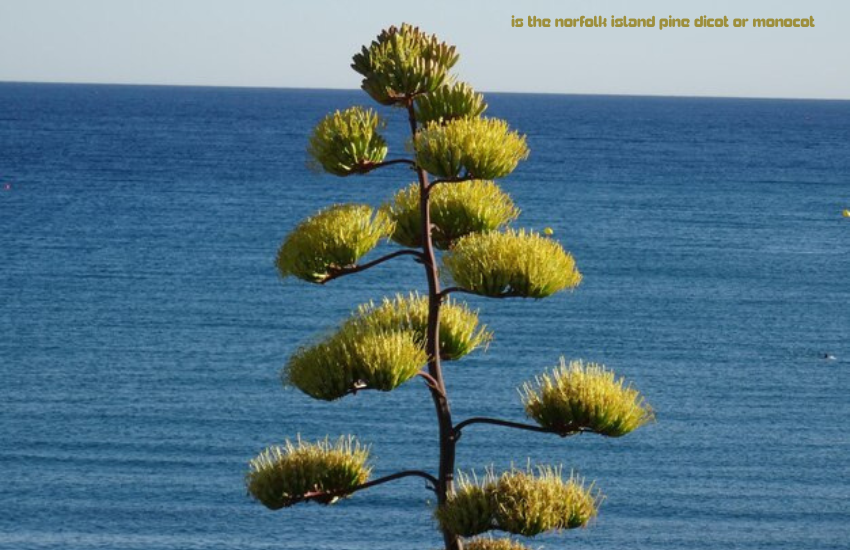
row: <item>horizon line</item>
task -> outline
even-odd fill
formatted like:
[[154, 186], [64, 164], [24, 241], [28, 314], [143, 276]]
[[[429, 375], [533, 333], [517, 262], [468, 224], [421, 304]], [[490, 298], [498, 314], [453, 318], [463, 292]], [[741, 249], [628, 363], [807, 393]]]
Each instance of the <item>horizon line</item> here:
[[[27, 80], [8, 80], [0, 79], [0, 85], [5, 84], [67, 85], [92, 86], [158, 87], [195, 88], [212, 88], [274, 90], [333, 91], [362, 91], [362, 88], [286, 86], [264, 85], [216, 84], [186, 84], [114, 82]], [[764, 96], [710, 95], [631, 93], [587, 92], [556, 92], [534, 91], [480, 91], [485, 94], [544, 95], [619, 97], [658, 98], [689, 99], [730, 99], [753, 100], [808, 101], [826, 101], [843, 102], [850, 101], [850, 97], [846, 98], [836, 97], [812, 97]]]

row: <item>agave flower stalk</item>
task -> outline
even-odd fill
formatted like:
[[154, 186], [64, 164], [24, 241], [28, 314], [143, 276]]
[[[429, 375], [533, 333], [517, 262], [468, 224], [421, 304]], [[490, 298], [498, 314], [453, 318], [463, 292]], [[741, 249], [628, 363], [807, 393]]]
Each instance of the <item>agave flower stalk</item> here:
[[[583, 280], [572, 255], [552, 238], [552, 233], [506, 227], [517, 220], [519, 210], [507, 194], [491, 180], [509, 175], [528, 155], [527, 139], [502, 120], [481, 117], [486, 107], [483, 96], [466, 83], [457, 83], [451, 71], [459, 57], [454, 47], [408, 24], [389, 28], [354, 56], [352, 67], [363, 77], [362, 89], [378, 103], [403, 109], [410, 132], [410, 156], [386, 160], [388, 146], [379, 132], [386, 124], [371, 110], [356, 106], [327, 116], [315, 127], [307, 149], [316, 167], [336, 176], [362, 175], [382, 168], [403, 166], [414, 171], [417, 180], [378, 209], [362, 204], [333, 205], [302, 221], [282, 243], [275, 261], [280, 275], [322, 285], [405, 256], [422, 265], [428, 293], [401, 295], [361, 306], [330, 335], [297, 348], [280, 373], [282, 382], [317, 400], [334, 401], [365, 390], [392, 391], [416, 377], [422, 378], [433, 402], [438, 428], [439, 461], [434, 472], [413, 468], [371, 480], [368, 449], [350, 438], [269, 447], [250, 462], [246, 482], [249, 494], [271, 510], [308, 502], [329, 505], [370, 487], [410, 477], [424, 478], [436, 496], [435, 513], [446, 550], [464, 550], [464, 537], [471, 537], [466, 550], [529, 550], [507, 538], [495, 539], [477, 537], [492, 530], [523, 536], [586, 526], [597, 513], [600, 493], [575, 475], [565, 478], [559, 468], [513, 469], [498, 476], [491, 469], [482, 480], [460, 474], [455, 484], [456, 447], [463, 433], [476, 424], [566, 436], [590, 432], [618, 438], [653, 420], [653, 412], [635, 390], [601, 366], [576, 362], [562, 364], [521, 389], [524, 408], [534, 425], [502, 418], [472, 417], [455, 423], [445, 379], [444, 362], [455, 362], [489, 343], [492, 336], [473, 310], [449, 294], [464, 293], [493, 298], [544, 298], [576, 287]], [[370, 260], [367, 256], [385, 240], [406, 247]], [[451, 279], [451, 286], [443, 286], [441, 277]]]

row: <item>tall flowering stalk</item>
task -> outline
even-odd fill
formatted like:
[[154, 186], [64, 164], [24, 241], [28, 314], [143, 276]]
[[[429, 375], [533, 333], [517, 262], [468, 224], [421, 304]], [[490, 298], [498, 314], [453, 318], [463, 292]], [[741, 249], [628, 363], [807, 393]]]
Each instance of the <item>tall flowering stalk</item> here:
[[[407, 116], [412, 156], [387, 160], [388, 147], [380, 132], [386, 123], [373, 110], [355, 106], [326, 116], [315, 128], [307, 148], [315, 166], [337, 176], [361, 175], [390, 166], [410, 168], [416, 180], [393, 196], [378, 210], [362, 204], [333, 204], [297, 225], [279, 248], [276, 264], [281, 275], [320, 285], [406, 255], [423, 266], [428, 291], [362, 305], [334, 333], [295, 352], [281, 372], [282, 381], [316, 399], [332, 401], [366, 390], [390, 391], [416, 377], [422, 378], [433, 400], [439, 431], [440, 459], [436, 469], [410, 469], [372, 480], [367, 448], [350, 438], [270, 447], [251, 461], [247, 479], [248, 493], [271, 510], [308, 502], [330, 505], [361, 490], [405, 477], [423, 477], [436, 495], [435, 517], [447, 550], [472, 550], [523, 550], [527, 547], [511, 539], [479, 537], [489, 530], [524, 536], [585, 526], [597, 513], [600, 491], [571, 475], [565, 479], [559, 466], [538, 466], [499, 474], [489, 470], [482, 481], [462, 473], [455, 488], [455, 449], [463, 429], [479, 423], [565, 436], [587, 432], [618, 438], [653, 420], [653, 412], [636, 390], [601, 365], [566, 362], [523, 386], [523, 406], [535, 425], [479, 416], [454, 422], [444, 379], [443, 362], [457, 360], [489, 342], [492, 336], [478, 321], [477, 313], [449, 295], [460, 292], [496, 298], [541, 298], [579, 286], [582, 277], [572, 256], [546, 232], [507, 228], [520, 214], [510, 197], [492, 180], [508, 176], [529, 153], [525, 138], [501, 120], [481, 116], [487, 108], [483, 96], [464, 83], [456, 82], [451, 70], [459, 58], [455, 48], [410, 25], [389, 28], [353, 57], [352, 68], [363, 76], [362, 87], [377, 103], [400, 108]], [[395, 242], [403, 248], [369, 261], [362, 260], [383, 240]], [[440, 276], [451, 278], [451, 286], [443, 287]], [[442, 251], [442, 270], [436, 251]]]

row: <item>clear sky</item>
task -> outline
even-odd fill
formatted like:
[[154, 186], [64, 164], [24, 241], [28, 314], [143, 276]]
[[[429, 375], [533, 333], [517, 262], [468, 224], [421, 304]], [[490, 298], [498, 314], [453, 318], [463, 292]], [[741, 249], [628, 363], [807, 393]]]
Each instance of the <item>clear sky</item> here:
[[[404, 21], [413, 23], [458, 46], [462, 56], [458, 69], [464, 79], [482, 91], [825, 98], [850, 99], [850, 0], [490, 0], [430, 0], [419, 3], [407, 0], [0, 0], [0, 81], [92, 82], [245, 86], [357, 88], [359, 77], [349, 68], [350, 56], [384, 27]], [[695, 18], [704, 15], [737, 17], [814, 17], [816, 27], [807, 29], [699, 28], [658, 30], [658, 16]], [[511, 16], [556, 18], [600, 15], [609, 18], [613, 16], [656, 17], [656, 29], [511, 28]]]

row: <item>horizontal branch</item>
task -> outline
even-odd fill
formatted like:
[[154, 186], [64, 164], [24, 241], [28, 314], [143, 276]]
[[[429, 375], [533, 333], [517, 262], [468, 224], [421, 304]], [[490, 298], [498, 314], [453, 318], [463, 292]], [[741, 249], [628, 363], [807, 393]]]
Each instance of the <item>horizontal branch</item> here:
[[355, 174], [362, 175], [373, 171], [374, 170], [385, 167], [400, 164], [406, 164], [412, 168], [416, 165], [412, 159], [404, 158], [394, 159], [375, 163], [369, 162], [365, 162], [358, 164], [356, 168], [348, 175]]
[[461, 293], [476, 294], [471, 291], [467, 289], [460, 287], [447, 287], [441, 291], [438, 295], [441, 300], [446, 298], [449, 294], [454, 293]]
[[490, 298], [501, 299], [515, 297], [525, 297], [524, 295], [514, 292], [509, 292], [494, 296], [480, 294], [468, 289], [460, 287], [447, 287], [440, 292], [439, 297], [444, 300], [450, 293], [463, 293]]
[[359, 485], [349, 490], [337, 491], [318, 491], [310, 492], [293, 499], [290, 505], [300, 502], [306, 502], [312, 500], [329, 503], [340, 497], [344, 497], [359, 491], [363, 490], [392, 481], [408, 477], [420, 477], [425, 479], [430, 483], [429, 490], [435, 491], [438, 484], [438, 479], [434, 476], [422, 470], [405, 470], [386, 476], [369, 481]]
[[467, 181], [474, 179], [472, 175], [468, 174], [464, 174], [466, 175], [456, 177], [448, 178], [436, 179], [431, 182], [428, 187], [429, 189], [434, 187], [437, 185], [445, 183], [457, 183]]
[[415, 162], [411, 159], [405, 158], [398, 159], [394, 159], [381, 162], [371, 165], [370, 169], [375, 169], [392, 165], [399, 164], [406, 164], [410, 166], [415, 166]]
[[488, 424], [535, 432], [546, 433], [553, 433], [565, 437], [589, 431], [583, 428], [577, 427], [570, 427], [564, 430], [559, 431], [553, 430], [536, 425], [522, 423], [486, 417], [473, 417], [458, 423], [453, 429], [456, 437], [460, 437], [462, 430], [467, 426], [474, 424]]
[[412, 255], [416, 257], [421, 261], [423, 257], [420, 251], [409, 249], [400, 250], [363, 264], [348, 266], [340, 268], [332, 268], [327, 275], [319, 284], [324, 284], [334, 279], [354, 273], [360, 272], [380, 264], [396, 257], [404, 255]]

